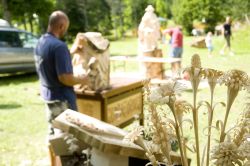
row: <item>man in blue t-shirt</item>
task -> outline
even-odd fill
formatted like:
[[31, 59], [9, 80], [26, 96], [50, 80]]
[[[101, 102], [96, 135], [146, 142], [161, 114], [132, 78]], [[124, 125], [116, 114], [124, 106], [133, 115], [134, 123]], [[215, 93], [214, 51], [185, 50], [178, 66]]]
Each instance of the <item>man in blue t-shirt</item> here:
[[[69, 108], [77, 111], [76, 100], [76, 96], [73, 89], [73, 85], [80, 84], [87, 84], [87, 80], [86, 76], [77, 77], [73, 75], [73, 71], [72, 67], [70, 54], [67, 46], [64, 42], [60, 40], [66, 32], [69, 26], [69, 20], [66, 14], [60, 11], [54, 11], [50, 16], [48, 26], [47, 33], [41, 36], [35, 49], [35, 57], [37, 73], [38, 73], [41, 85], [41, 96], [45, 101], [47, 109], [48, 115], [48, 120], [50, 124], [53, 119], [66, 109]], [[54, 129], [50, 126], [49, 134], [54, 134]]]

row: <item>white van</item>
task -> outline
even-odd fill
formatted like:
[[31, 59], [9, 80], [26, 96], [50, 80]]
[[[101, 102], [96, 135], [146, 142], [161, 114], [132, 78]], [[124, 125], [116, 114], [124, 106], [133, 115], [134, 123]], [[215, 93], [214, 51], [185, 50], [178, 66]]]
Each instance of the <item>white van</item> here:
[[0, 73], [7, 73], [28, 72], [34, 72], [35, 70], [34, 56], [33, 55], [34, 49], [38, 40], [38, 38], [31, 33], [29, 32], [17, 29], [10, 26], [7, 21], [0, 19]]

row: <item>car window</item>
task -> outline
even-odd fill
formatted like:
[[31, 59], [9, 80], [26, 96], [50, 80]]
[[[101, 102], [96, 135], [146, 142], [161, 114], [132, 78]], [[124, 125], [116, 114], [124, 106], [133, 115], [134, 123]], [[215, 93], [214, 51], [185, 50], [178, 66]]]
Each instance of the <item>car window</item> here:
[[23, 47], [26, 48], [33, 48], [35, 47], [38, 40], [36, 36], [32, 35], [31, 33], [21, 32], [19, 34], [21, 40], [23, 44]]
[[23, 47], [23, 44], [19, 37], [19, 36], [18, 32], [10, 31], [0, 31], [0, 47]]

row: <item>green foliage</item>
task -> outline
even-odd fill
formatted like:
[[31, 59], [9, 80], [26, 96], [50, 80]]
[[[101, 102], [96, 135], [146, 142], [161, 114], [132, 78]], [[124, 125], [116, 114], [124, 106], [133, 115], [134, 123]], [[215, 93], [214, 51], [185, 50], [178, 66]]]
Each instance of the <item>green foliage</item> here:
[[115, 0], [117, 1], [111, 0], [107, 0], [108, 3], [111, 9], [111, 13], [112, 23], [113, 26], [115, 31], [115, 35], [117, 39], [124, 36], [126, 30], [127, 31], [129, 29], [133, 28], [133, 29], [137, 28], [140, 22], [142, 17], [145, 12], [145, 8], [150, 4], [154, 4], [155, 2], [155, 0], [142, 0], [138, 1], [132, 0]]
[[[174, 18], [174, 19], [178, 25], [179, 24], [182, 25], [184, 30], [187, 34], [190, 34], [193, 28], [193, 20], [200, 17], [200, 14], [201, 4], [199, 0], [177, 0], [175, 1], [174, 1], [172, 10]], [[193, 10], [190, 10], [191, 9]]]
[[[8, 0], [8, 4], [11, 15], [12, 20], [16, 20], [18, 22], [24, 24], [25, 28], [27, 23], [31, 24], [30, 25], [30, 31], [33, 31], [34, 27], [34, 25], [38, 25], [38, 33], [40, 32], [44, 32], [46, 29], [48, 18], [48, 13], [50, 13], [53, 9], [53, 5], [52, 1], [48, 0], [38, 0], [40, 1], [34, 0]], [[34, 17], [34, 15], [35, 14], [39, 17]]]
[[155, 5], [156, 12], [158, 16], [165, 18], [170, 18], [172, 15], [171, 11], [171, 7], [173, 2], [172, 0], [156, 0]]
[[0, 4], [0, 18], [4, 17], [3, 16], [3, 8], [1, 2]]
[[250, 15], [250, 1], [248, 0], [222, 0], [222, 4], [223, 3], [221, 7], [223, 9], [222, 12], [224, 16], [228, 16], [227, 15], [231, 16], [235, 19], [240, 19], [244, 18], [245, 14], [246, 14]]
[[84, 4], [84, 1], [76, 0], [63, 0], [61, 3], [57, 4], [58, 9], [61, 10], [66, 11], [64, 12], [68, 15], [70, 22], [70, 24], [68, 32], [69, 36], [71, 36], [74, 38], [77, 33], [86, 31], [87, 25], [88, 27], [87, 17], [86, 8]]
[[224, 18], [222, 14], [222, 10], [221, 9], [222, 5], [221, 0], [207, 0], [203, 2], [202, 7], [201, 15], [204, 19], [205, 17], [206, 25], [207, 25], [205, 30], [207, 31], [205, 32], [212, 31], [213, 33], [215, 26], [216, 26], [218, 22], [222, 21]]
[[214, 31], [214, 27], [218, 24], [217, 23], [222, 21], [223, 19], [223, 14], [221, 8], [223, 6], [223, 2], [221, 2], [221, 0], [179, 0], [174, 2], [173, 9], [173, 13], [175, 21], [179, 24], [183, 25], [184, 29], [188, 34], [192, 32], [193, 26], [193, 21], [196, 20], [205, 20], [206, 27], [205, 31]]
[[[0, 15], [1, 17], [5, 16], [12, 23], [39, 34], [45, 32], [47, 28], [48, 17], [51, 12], [59, 9], [65, 11], [69, 16], [71, 22], [68, 35], [72, 38], [74, 38], [77, 32], [94, 31], [98, 31], [108, 35], [113, 30], [117, 39], [124, 36], [126, 32], [131, 29], [136, 30], [140, 22], [142, 17], [145, 12], [145, 8], [150, 4], [154, 6], [157, 16], [171, 19], [173, 18], [177, 24], [181, 24], [187, 33], [190, 33], [193, 27], [193, 21], [196, 20], [201, 21], [206, 19], [206, 31], [213, 31], [216, 24], [223, 22], [226, 16], [228, 15], [232, 16], [233, 20], [240, 19], [240, 20], [245, 19], [245, 15], [250, 16], [250, 0], [0, 0]], [[7, 8], [3, 6], [7, 4]]]
[[111, 23], [110, 14], [110, 9], [108, 5], [105, 0], [61, 0], [57, 5], [58, 9], [65, 11], [69, 18], [71, 23], [68, 32], [69, 36], [73, 37], [74, 38], [77, 33], [79, 32], [94, 31], [98, 31], [107, 34], [112, 27], [111, 28], [110, 21]]

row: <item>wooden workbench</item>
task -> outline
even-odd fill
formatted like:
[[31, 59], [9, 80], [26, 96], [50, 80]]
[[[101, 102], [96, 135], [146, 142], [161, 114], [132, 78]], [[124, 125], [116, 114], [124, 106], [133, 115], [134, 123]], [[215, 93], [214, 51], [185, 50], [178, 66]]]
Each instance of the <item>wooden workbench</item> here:
[[106, 90], [100, 92], [92, 91], [76, 91], [77, 97], [77, 101], [78, 111], [80, 112], [96, 118], [105, 122], [121, 127], [125, 126], [131, 122], [138, 116], [141, 120], [141, 124], [143, 121], [143, 93], [142, 91], [143, 83], [142, 79], [138, 78], [118, 77], [110, 77], [110, 88]]

